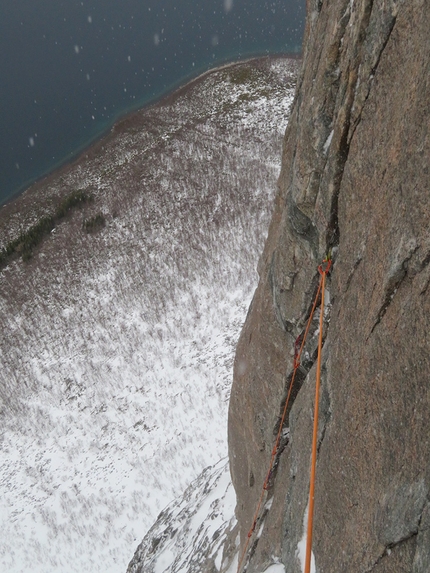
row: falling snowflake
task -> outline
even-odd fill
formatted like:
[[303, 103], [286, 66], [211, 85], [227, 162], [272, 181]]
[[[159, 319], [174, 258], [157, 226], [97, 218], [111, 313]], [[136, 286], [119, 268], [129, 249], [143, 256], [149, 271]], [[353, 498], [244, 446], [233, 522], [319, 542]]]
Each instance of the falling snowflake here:
[[224, 0], [224, 9], [226, 13], [230, 12], [232, 10], [233, 6], [233, 0]]

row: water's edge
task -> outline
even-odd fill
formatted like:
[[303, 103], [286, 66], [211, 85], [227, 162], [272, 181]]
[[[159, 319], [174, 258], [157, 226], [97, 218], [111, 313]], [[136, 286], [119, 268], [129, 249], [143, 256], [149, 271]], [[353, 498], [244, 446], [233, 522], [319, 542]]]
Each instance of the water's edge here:
[[0, 201], [0, 208], [12, 203], [34, 186], [46, 181], [51, 177], [55, 176], [59, 171], [72, 165], [80, 161], [81, 157], [89, 152], [113, 132], [124, 122], [129, 122], [135, 114], [138, 114], [144, 110], [164, 105], [171, 99], [175, 98], [183, 92], [202, 80], [210, 74], [215, 73], [223, 69], [244, 64], [248, 62], [253, 61], [282, 58], [301, 59], [301, 53], [278, 52], [280, 53], [249, 55], [231, 60], [229, 60], [205, 71], [198, 71], [198, 75], [192, 76], [186, 76], [179, 81], [168, 87], [165, 91], [154, 98], [146, 102], [140, 102], [133, 107], [119, 113], [112, 121], [107, 124], [105, 128], [65, 157], [54, 164], [50, 168], [40, 175], [29, 180], [25, 183], [14, 193]]

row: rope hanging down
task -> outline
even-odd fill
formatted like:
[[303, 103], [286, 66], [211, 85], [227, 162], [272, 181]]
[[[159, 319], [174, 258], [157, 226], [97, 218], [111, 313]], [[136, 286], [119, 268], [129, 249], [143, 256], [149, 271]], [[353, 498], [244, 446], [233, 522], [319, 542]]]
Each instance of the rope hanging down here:
[[[293, 367], [293, 372], [278, 431], [274, 446], [271, 455], [268, 471], [264, 482], [251, 527], [248, 533], [246, 541], [238, 563], [237, 573], [241, 572], [243, 563], [248, 551], [249, 545], [259, 519], [261, 509], [265, 495], [268, 489], [270, 480], [277, 455], [287, 411], [297, 371], [300, 365], [300, 360], [305, 344], [319, 298], [321, 292], [320, 328], [319, 335], [321, 346], [322, 340], [324, 305], [324, 295], [325, 279], [331, 268], [331, 258], [328, 256], [318, 268], [321, 277], [316, 295], [315, 296], [304, 334], [298, 351], [297, 348], [300, 337], [296, 340]], [[318, 346], [318, 373], [320, 370], [320, 349]], [[312, 514], [309, 507], [309, 515]], [[308, 535], [310, 529], [308, 524]], [[324, 270], [323, 268], [324, 263], [326, 265]], [[305, 569], [305, 573], [310, 571]], [[309, 542], [312, 543], [312, 537]]]
[[306, 553], [304, 573], [310, 573], [312, 548], [313, 526], [314, 500], [316, 464], [317, 450], [318, 418], [319, 414], [319, 395], [321, 371], [321, 361], [323, 332], [324, 310], [325, 280], [331, 266], [331, 262], [329, 259], [324, 270], [322, 265], [318, 266], [318, 270], [321, 275], [320, 286], [321, 284], [321, 300], [320, 311], [319, 334], [317, 362], [316, 379], [314, 414], [313, 438], [312, 443], [312, 454], [310, 482], [309, 501]]

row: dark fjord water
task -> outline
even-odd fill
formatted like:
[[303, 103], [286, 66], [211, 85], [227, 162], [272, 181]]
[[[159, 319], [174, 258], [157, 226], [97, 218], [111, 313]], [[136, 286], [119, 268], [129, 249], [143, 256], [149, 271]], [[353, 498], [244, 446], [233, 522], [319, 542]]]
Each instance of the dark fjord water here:
[[27, 186], [36, 179], [72, 157], [110, 127], [118, 117], [155, 99], [197, 74], [226, 61], [247, 56], [300, 51], [305, 17], [305, 0], [119, 0], [56, 0], [52, 2], [38, 2], [34, 0], [15, 0], [3, 4], [0, 17], [0, 204]]

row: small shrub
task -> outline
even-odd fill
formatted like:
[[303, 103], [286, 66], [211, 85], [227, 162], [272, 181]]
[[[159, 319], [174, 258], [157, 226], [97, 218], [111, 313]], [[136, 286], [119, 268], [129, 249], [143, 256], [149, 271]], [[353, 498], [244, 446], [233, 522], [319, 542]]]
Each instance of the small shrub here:
[[106, 222], [105, 217], [103, 213], [99, 213], [91, 218], [83, 221], [83, 229], [88, 233], [94, 233], [98, 231], [104, 227]]
[[253, 72], [250, 68], [246, 67], [242, 67], [237, 69], [233, 69], [230, 73], [230, 81], [234, 84], [243, 84], [249, 82], [253, 77]]
[[242, 102], [247, 102], [251, 100], [252, 99], [249, 93], [244, 93], [240, 95], [238, 99]]

